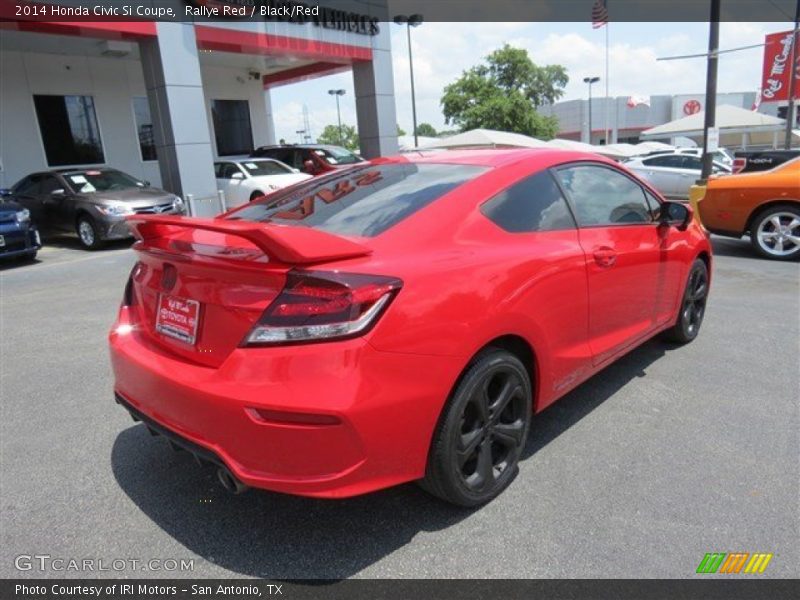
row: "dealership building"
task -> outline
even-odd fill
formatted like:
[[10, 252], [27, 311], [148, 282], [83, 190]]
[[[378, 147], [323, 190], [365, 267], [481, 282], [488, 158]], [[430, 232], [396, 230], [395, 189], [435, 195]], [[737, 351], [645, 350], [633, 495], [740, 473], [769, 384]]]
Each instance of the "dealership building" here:
[[[538, 109], [542, 114], [556, 116], [560, 125], [557, 137], [594, 144], [617, 143], [638, 143], [640, 132], [705, 110], [705, 94], [654, 95], [643, 100], [629, 97], [591, 98], [591, 134], [589, 129], [590, 117], [589, 101], [585, 99], [560, 102]], [[755, 106], [757, 92], [745, 92], [717, 94], [717, 105], [731, 105], [749, 110]], [[757, 108], [761, 112], [777, 117], [780, 107], [773, 103], [763, 103]], [[606, 141], [606, 127], [608, 127], [608, 141]], [[640, 103], [644, 100], [650, 104]]]
[[[387, 0], [354, 0], [326, 8], [323, 1], [318, 16], [297, 20], [95, 21], [0, 21], [0, 187], [8, 187], [30, 172], [49, 169], [99, 165], [112, 166], [184, 197], [189, 194], [198, 199], [216, 197], [213, 161], [220, 157], [247, 154], [257, 146], [275, 143], [274, 122], [281, 115], [274, 114], [269, 93], [272, 88], [343, 71], [352, 71], [361, 152], [366, 158], [397, 152], [397, 136]], [[207, 5], [207, 0], [175, 1], [175, 9], [183, 13], [185, 5]]]

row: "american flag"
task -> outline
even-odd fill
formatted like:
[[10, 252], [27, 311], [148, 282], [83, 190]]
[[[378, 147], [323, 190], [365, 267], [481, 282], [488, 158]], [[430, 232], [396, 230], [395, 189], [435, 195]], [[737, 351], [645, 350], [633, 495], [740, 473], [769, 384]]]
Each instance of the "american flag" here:
[[607, 0], [595, 0], [595, 1], [592, 7], [592, 27], [596, 30], [608, 24], [608, 17]]

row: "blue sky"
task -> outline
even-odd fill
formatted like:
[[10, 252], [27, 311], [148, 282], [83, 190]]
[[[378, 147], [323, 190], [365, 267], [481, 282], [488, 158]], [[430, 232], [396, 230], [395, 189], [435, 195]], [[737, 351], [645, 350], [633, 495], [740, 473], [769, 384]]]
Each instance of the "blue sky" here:
[[[593, 30], [589, 22], [575, 23], [425, 23], [412, 31], [418, 122], [428, 122], [438, 129], [445, 127], [439, 103], [443, 88], [503, 43], [526, 48], [536, 64], [563, 64], [571, 77], [563, 99], [586, 97], [586, 87], [581, 80], [588, 75], [604, 76], [605, 30]], [[694, 93], [703, 93], [705, 83], [705, 61], [701, 58], [673, 61], [656, 61], [660, 57], [706, 52], [708, 25], [703, 23], [611, 23], [609, 30], [610, 61], [609, 92], [612, 96]], [[299, 142], [295, 131], [302, 128], [302, 105], [308, 104], [313, 136], [319, 135], [325, 124], [336, 123], [335, 100], [326, 93], [329, 88], [345, 88], [346, 94], [341, 100], [343, 123], [356, 124], [351, 73], [340, 74], [274, 89], [272, 95], [277, 137]], [[760, 83], [763, 48], [755, 48], [721, 55], [719, 67], [719, 92], [755, 91]], [[393, 24], [382, 24], [392, 29], [392, 50], [398, 124], [410, 134], [412, 119], [406, 37], [404, 29]], [[763, 43], [765, 33], [788, 30], [793, 25], [789, 21], [780, 23], [721, 23], [720, 48], [725, 49]], [[606, 82], [602, 81], [593, 89], [599, 95], [604, 94]]]

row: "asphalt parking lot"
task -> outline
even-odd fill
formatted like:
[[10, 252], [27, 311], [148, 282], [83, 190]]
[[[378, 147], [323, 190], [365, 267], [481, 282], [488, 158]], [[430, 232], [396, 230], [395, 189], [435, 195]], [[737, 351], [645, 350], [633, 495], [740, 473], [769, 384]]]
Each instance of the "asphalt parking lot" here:
[[69, 239], [43, 249], [36, 264], [12, 266], [0, 271], [0, 475], [0, 577], [77, 577], [93, 573], [15, 569], [15, 556], [41, 554], [68, 559], [194, 559], [193, 571], [131, 570], [94, 575], [301, 578], [386, 577], [492, 577], [690, 578], [706, 552], [774, 552], [774, 557], [762, 577], [800, 577], [800, 388], [800, 264], [776, 263], [754, 257], [747, 242], [715, 238], [715, 267], [706, 319], [699, 339], [684, 348], [653, 341], [636, 350], [535, 418], [519, 477], [499, 499], [476, 511], [458, 510], [430, 498], [413, 484], [345, 501], [322, 501], [258, 492], [231, 497], [218, 485], [213, 470], [197, 466], [186, 453], [172, 453], [163, 439], [153, 438], [114, 403], [105, 336], [116, 311], [134, 255], [123, 242], [96, 253], [83, 252]]

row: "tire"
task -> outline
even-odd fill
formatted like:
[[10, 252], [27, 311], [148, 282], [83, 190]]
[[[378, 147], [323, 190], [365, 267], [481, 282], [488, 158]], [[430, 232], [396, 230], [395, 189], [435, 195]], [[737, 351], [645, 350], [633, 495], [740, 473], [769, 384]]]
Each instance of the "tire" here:
[[265, 194], [263, 192], [256, 190], [251, 195], [249, 199], [250, 203], [257, 199], [263, 197]]
[[102, 247], [104, 243], [100, 236], [99, 231], [94, 221], [88, 215], [81, 215], [76, 222], [76, 233], [81, 244], [85, 249], [92, 250], [96, 250]]
[[[429, 493], [452, 504], [464, 507], [476, 507], [491, 501], [511, 483], [518, 473], [518, 461], [526, 441], [531, 419], [532, 405], [531, 381], [526, 368], [516, 356], [505, 350], [490, 347], [476, 356], [461, 379], [444, 408], [432, 442], [425, 477], [418, 483]], [[497, 406], [505, 399], [504, 408]]]
[[695, 339], [699, 333], [704, 317], [709, 288], [708, 269], [705, 262], [699, 258], [694, 261], [690, 270], [675, 325], [665, 333], [665, 338], [669, 341], [681, 344], [689, 343]]
[[26, 262], [34, 262], [36, 259], [38, 252], [38, 250], [36, 250], [31, 253], [25, 256], [23, 260]]
[[789, 204], [779, 204], [767, 208], [758, 213], [751, 223], [750, 232], [751, 245], [759, 255], [772, 260], [792, 260], [800, 257], [800, 206]]

